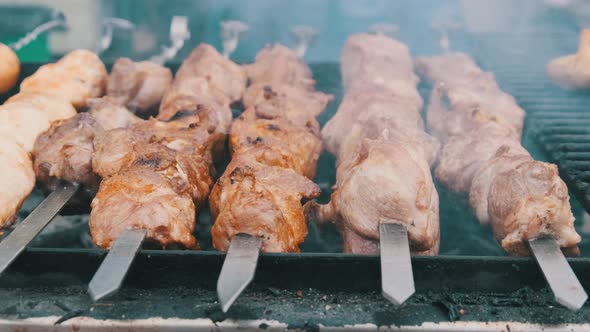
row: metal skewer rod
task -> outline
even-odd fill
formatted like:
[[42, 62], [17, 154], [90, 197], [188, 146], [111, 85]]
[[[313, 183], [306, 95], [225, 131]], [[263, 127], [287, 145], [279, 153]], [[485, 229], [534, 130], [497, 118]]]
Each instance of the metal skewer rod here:
[[141, 246], [147, 234], [147, 230], [137, 229], [128, 229], [119, 235], [106, 257], [103, 261], [89, 284], [88, 291], [93, 301], [97, 301], [110, 295], [119, 290], [129, 270], [131, 265]]
[[315, 41], [317, 39], [318, 33], [316, 29], [312, 27], [308, 26], [295, 26], [290, 29], [293, 36], [296, 40], [296, 44], [293, 48], [294, 52], [299, 58], [303, 58], [305, 54], [308, 49]]
[[450, 47], [449, 30], [453, 29], [457, 29], [461, 27], [460, 23], [453, 21], [437, 21], [432, 24], [432, 28], [440, 33], [439, 45], [444, 53], [446, 54], [450, 53]]
[[65, 15], [61, 11], [55, 10], [52, 13], [52, 18], [51, 20], [40, 25], [28, 33], [22, 38], [15, 42], [8, 46], [15, 51], [21, 50], [20, 49], [36, 39], [42, 34], [52, 29], [59, 27], [67, 27], [67, 23]]
[[229, 58], [232, 53], [234, 52], [237, 47], [239, 40], [240, 34], [249, 30], [249, 26], [245, 23], [240, 21], [234, 20], [229, 20], [227, 21], [223, 21], [220, 23], [222, 43], [222, 54], [225, 58]]
[[407, 229], [404, 224], [387, 222], [380, 224], [380, 256], [381, 268], [382, 288], [383, 296], [396, 305], [402, 305], [415, 291], [415, 287], [413, 275]]
[[162, 46], [162, 50], [160, 54], [154, 56], [149, 60], [162, 66], [165, 62], [174, 58], [180, 49], [182, 49], [186, 40], [190, 39], [190, 32], [188, 26], [188, 18], [185, 16], [173, 16], [170, 27], [169, 37], [171, 41], [171, 46]]
[[547, 281], [554, 294], [556, 301], [571, 310], [579, 310], [587, 300], [588, 296], [567, 261], [555, 239], [551, 237], [544, 236], [533, 240], [529, 240], [529, 245], [533, 254]]
[[381, 23], [377, 23], [370, 25], [368, 31], [370, 32], [377, 35], [383, 35], [390, 36], [394, 34], [399, 31], [399, 26], [395, 24], [383, 22], [379, 22]]
[[262, 243], [262, 239], [246, 234], [237, 234], [232, 238], [231, 243], [221, 270], [217, 285], [217, 292], [221, 307], [223, 312], [227, 312], [234, 302], [254, 278], [255, 272]]
[[112, 42], [113, 34], [115, 28], [126, 30], [131, 30], [135, 28], [135, 25], [131, 22], [127, 20], [115, 17], [108, 17], [102, 20], [101, 29], [102, 27], [101, 35], [97, 44], [96, 49], [96, 53], [100, 54], [109, 48], [110, 48]]
[[78, 189], [79, 185], [64, 182], [32, 211], [27, 218], [24, 219], [0, 244], [0, 274], [2, 274], [6, 269], [24, 250], [30, 241], [32, 241], [56, 215], [75, 193]]

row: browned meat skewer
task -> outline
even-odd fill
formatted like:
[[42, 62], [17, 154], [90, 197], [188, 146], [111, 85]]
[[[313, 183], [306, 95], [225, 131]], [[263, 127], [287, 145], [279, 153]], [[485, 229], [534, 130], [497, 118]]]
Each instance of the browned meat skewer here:
[[198, 245], [193, 235], [196, 222], [196, 212], [208, 195], [213, 182], [213, 159], [219, 159], [231, 119], [230, 101], [241, 99], [246, 80], [243, 69], [220, 55], [210, 45], [200, 44], [182, 64], [172, 85], [163, 97], [158, 118], [139, 122], [126, 129], [117, 129], [105, 132], [94, 139], [95, 151], [92, 162], [94, 171], [103, 178], [97, 194], [92, 203], [92, 210], [89, 222], [93, 240], [100, 247], [109, 248], [120, 233], [129, 228], [147, 229], [147, 240], [165, 247], [176, 246], [195, 249]]
[[30, 193], [34, 187], [35, 179], [32, 162], [28, 154], [32, 149], [37, 136], [49, 128], [52, 121], [70, 118], [76, 114], [75, 107], [86, 107], [88, 99], [101, 96], [104, 91], [107, 74], [105, 66], [94, 53], [82, 50], [70, 52], [56, 63], [42, 66], [33, 74], [24, 80], [20, 88], [20, 93], [12, 97], [0, 107], [0, 136], [3, 137], [0, 147], [2, 157], [1, 164], [0, 180], [3, 189], [0, 190], [0, 228], [10, 226], [22, 202]]
[[321, 148], [321, 141], [319, 137], [319, 125], [315, 117], [324, 111], [332, 96], [313, 91], [314, 82], [309, 68], [299, 60], [293, 51], [281, 45], [266, 46], [257, 56], [255, 63], [246, 66], [251, 84], [244, 97], [245, 112], [233, 122], [230, 132], [230, 147], [232, 159], [225, 172], [215, 185], [210, 196], [211, 213], [215, 221], [212, 230], [213, 244], [216, 249], [226, 251], [229, 247], [232, 238], [240, 232], [262, 238], [262, 250], [268, 252], [297, 252], [307, 233], [307, 227], [301, 201], [316, 198], [320, 193], [319, 187], [310, 180], [314, 176]]
[[351, 253], [379, 253], [379, 225], [384, 222], [398, 222], [407, 225], [411, 251], [416, 254], [437, 255], [439, 246], [439, 230], [438, 197], [430, 173], [430, 165], [437, 157], [439, 146], [437, 140], [425, 133], [420, 111], [422, 100], [417, 91], [418, 78], [413, 72], [411, 57], [406, 46], [398, 41], [382, 35], [356, 34], [347, 40], [342, 53], [342, 76], [347, 93], [335, 116], [322, 129], [322, 137], [329, 151], [337, 156], [336, 184], [329, 205], [310, 203], [307, 212], [319, 222], [332, 222], [338, 225], [344, 241], [344, 251]]
[[[529, 248], [527, 242], [545, 234], [552, 235], [566, 254], [579, 254], [577, 246], [581, 239], [573, 227], [574, 218], [571, 211], [567, 187], [559, 177], [556, 165], [534, 160], [520, 144], [520, 132], [524, 114], [512, 97], [501, 91], [493, 79], [493, 74], [482, 72], [469, 57], [463, 54], [451, 54], [417, 59], [417, 64], [423, 74], [436, 85], [431, 96], [431, 104], [428, 109], [428, 118], [432, 119], [431, 113], [436, 114], [437, 122], [427, 122], [433, 131], [442, 132], [448, 140], [444, 146], [435, 173], [440, 181], [454, 190], [469, 192], [471, 205], [481, 223], [490, 223], [497, 239], [505, 250], [512, 255], [529, 255]], [[450, 109], [446, 109], [442, 101], [446, 96], [451, 101]]]

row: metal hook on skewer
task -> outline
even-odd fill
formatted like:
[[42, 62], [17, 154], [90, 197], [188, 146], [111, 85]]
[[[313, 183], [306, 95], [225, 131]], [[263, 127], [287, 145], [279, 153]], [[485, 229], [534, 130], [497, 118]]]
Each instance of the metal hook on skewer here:
[[300, 25], [301, 26], [295, 26], [290, 29], [291, 34], [296, 40], [296, 44], [293, 48], [294, 52], [299, 58], [303, 58], [307, 50], [316, 40], [318, 35], [318, 31], [313, 27]]
[[52, 17], [50, 21], [44, 23], [38, 26], [22, 38], [15, 42], [8, 46], [15, 51], [21, 50], [20, 49], [36, 39], [42, 34], [55, 28], [62, 27], [67, 28], [68, 24], [65, 16], [63, 12], [56, 10], [52, 11]]
[[131, 22], [127, 20], [120, 18], [112, 17], [108, 17], [102, 20], [101, 27], [102, 29], [100, 37], [96, 47], [96, 53], [99, 54], [105, 51], [111, 46], [113, 34], [115, 28], [125, 30], [130, 30], [135, 28], [135, 25]]
[[450, 53], [450, 47], [449, 30], [453, 30], [461, 28], [461, 24], [455, 21], [436, 21], [432, 23], [431, 27], [440, 34], [439, 41], [439, 45], [444, 53]]
[[227, 21], [223, 21], [220, 23], [222, 43], [223, 43], [222, 50], [222, 55], [227, 58], [234, 52], [237, 47], [239, 40], [240, 34], [249, 30], [249, 26], [245, 23], [241, 21], [233, 20], [229, 20]]
[[167, 61], [174, 58], [180, 49], [182, 49], [186, 40], [190, 39], [190, 32], [188, 26], [188, 17], [184, 16], [174, 16], [171, 21], [169, 37], [171, 42], [171, 46], [163, 46], [160, 54], [154, 56], [149, 60], [158, 64], [163, 64]]

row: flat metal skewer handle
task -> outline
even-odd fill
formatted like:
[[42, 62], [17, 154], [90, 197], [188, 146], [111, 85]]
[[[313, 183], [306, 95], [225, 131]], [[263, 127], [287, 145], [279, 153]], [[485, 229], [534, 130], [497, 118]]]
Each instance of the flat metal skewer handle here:
[[217, 292], [221, 307], [223, 312], [227, 312], [234, 302], [253, 279], [257, 265], [260, 250], [262, 243], [262, 239], [246, 234], [238, 234], [232, 238], [217, 284]]
[[534, 256], [555, 296], [557, 302], [572, 310], [579, 310], [587, 300], [588, 296], [568, 263], [555, 239], [551, 237], [542, 237], [534, 240], [529, 240], [529, 245]]
[[11, 263], [23, 252], [26, 247], [47, 225], [63, 207], [75, 193], [79, 189], [79, 184], [64, 183], [57, 186], [56, 190], [53, 192], [43, 201], [19, 224], [16, 227], [0, 244], [0, 274], [2, 274]]
[[114, 293], [119, 290], [127, 273], [145, 238], [147, 231], [140, 229], [128, 229], [119, 235], [106, 257], [103, 261], [89, 284], [89, 293], [93, 301], [97, 301], [105, 297]]
[[381, 266], [382, 288], [384, 297], [396, 305], [402, 305], [415, 291], [415, 287], [412, 268], [407, 230], [406, 226], [398, 223], [382, 223], [380, 226], [380, 258]]

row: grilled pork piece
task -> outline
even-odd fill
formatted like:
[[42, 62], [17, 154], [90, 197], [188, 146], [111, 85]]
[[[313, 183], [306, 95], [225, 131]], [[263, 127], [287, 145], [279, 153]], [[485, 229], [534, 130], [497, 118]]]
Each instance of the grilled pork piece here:
[[278, 117], [284, 117], [297, 126], [304, 126], [316, 122], [315, 118], [324, 112], [329, 102], [333, 100], [333, 96], [317, 91], [307, 90], [288, 84], [269, 84], [259, 83], [249, 86], [244, 96], [243, 103], [246, 109], [253, 108], [259, 117], [267, 119], [272, 119]]
[[438, 107], [428, 111], [427, 120], [427, 125], [438, 138], [444, 141], [449, 137], [458, 133], [451, 130], [462, 130], [453, 125], [457, 123], [471, 123], [475, 113], [478, 118], [484, 117], [511, 127], [518, 136], [522, 136], [522, 131], [525, 113], [523, 109], [519, 107], [514, 98], [500, 89], [495, 80], [493, 74], [481, 71], [467, 55], [460, 53], [450, 53], [452, 54], [432, 57], [418, 57], [415, 62], [418, 72], [425, 76], [429, 82], [438, 87], [437, 96], [433, 92], [433, 97], [440, 99], [440, 104], [444, 105], [443, 101], [448, 101], [450, 108], [446, 113], [446, 107]]
[[[406, 46], [387, 37], [359, 34], [350, 37], [344, 47], [342, 57], [342, 70], [344, 83], [347, 93], [335, 116], [326, 124], [321, 133], [328, 150], [337, 157], [336, 184], [329, 204], [323, 205], [308, 203], [306, 210], [310, 217], [321, 223], [330, 222], [336, 223], [342, 234], [345, 252], [356, 253], [378, 253], [379, 225], [384, 222], [395, 222], [407, 225], [412, 254], [438, 254], [439, 236], [438, 197], [430, 173], [430, 166], [438, 154], [439, 144], [437, 140], [425, 133], [420, 111], [422, 100], [417, 91], [418, 77], [412, 72], [412, 61]], [[365, 84], [356, 84], [356, 78]]]
[[[106, 69], [95, 54], [87, 51], [79, 50], [68, 54], [56, 63], [42, 66], [21, 84], [21, 92], [7, 100], [0, 108], [0, 136], [5, 137], [6, 145], [0, 164], [6, 165], [4, 187], [9, 190], [2, 199], [0, 207], [0, 228], [10, 226], [22, 202], [33, 189], [34, 181], [30, 181], [30, 175], [34, 173], [32, 163], [27, 153], [31, 152], [37, 136], [47, 130], [53, 121], [69, 118], [76, 114], [75, 106], [86, 106], [86, 98], [98, 96], [102, 93], [106, 79]], [[11, 185], [15, 179], [20, 181], [18, 186]], [[27, 161], [22, 160], [26, 155]], [[14, 145], [21, 146], [17, 149]]]
[[126, 107], [133, 112], [144, 117], [155, 114], [164, 94], [173, 82], [173, 76], [171, 70], [161, 65], [149, 61], [135, 62], [127, 58], [123, 57], [116, 60], [113, 66], [107, 82], [107, 96], [116, 102]]
[[193, 50], [187, 59], [183, 62], [176, 75], [175, 84], [179, 84], [186, 79], [197, 78], [202, 78], [206, 80], [211, 89], [217, 89], [232, 102], [241, 100], [244, 93], [247, 81], [246, 72], [242, 67], [223, 57], [212, 46], [203, 43]]
[[590, 29], [583, 29], [580, 34], [579, 44], [577, 53], [556, 58], [550, 61], [546, 66], [546, 70], [549, 77], [563, 88], [580, 89], [585, 89], [590, 88]]
[[321, 189], [309, 179], [314, 176], [321, 148], [321, 141], [319, 137], [319, 125], [315, 117], [322, 113], [332, 97], [312, 90], [314, 84], [309, 68], [297, 58], [293, 51], [281, 45], [266, 46], [257, 56], [255, 63], [247, 66], [249, 77], [253, 83], [246, 92], [244, 100], [247, 110], [233, 122], [230, 132], [230, 145], [232, 160], [223, 175], [214, 186], [209, 200], [212, 214], [215, 222], [211, 230], [214, 248], [224, 251], [228, 249], [232, 238], [237, 234], [244, 233], [262, 238], [262, 250], [266, 252], [297, 252], [307, 233], [307, 229], [302, 202], [319, 196]]
[[[109, 248], [121, 232], [129, 228], [140, 228], [148, 230], [147, 240], [159, 243], [163, 247], [178, 245], [186, 248], [197, 249], [198, 245], [192, 234], [194, 230], [196, 211], [207, 196], [212, 183], [211, 157], [207, 152], [207, 147], [201, 144], [208, 133], [197, 128], [190, 128], [190, 124], [183, 125], [176, 123], [167, 124], [152, 120], [131, 127], [125, 130], [119, 129], [105, 133], [97, 142], [97, 151], [93, 159], [93, 164], [97, 173], [104, 177], [97, 194], [93, 200], [89, 223], [94, 243], [102, 248]], [[113, 137], [122, 144], [121, 150], [108, 148], [113, 144], [104, 146], [105, 141], [112, 143]]]
[[[438, 123], [431, 129], [443, 131], [448, 140], [443, 148], [438, 166], [435, 173], [440, 182], [455, 190], [469, 192], [471, 206], [482, 224], [490, 223], [497, 240], [510, 255], [529, 255], [527, 241], [543, 235], [552, 235], [566, 254], [579, 254], [577, 246], [581, 239], [574, 228], [567, 187], [558, 175], [557, 166], [533, 160], [520, 143], [520, 131], [514, 131], [516, 121], [507, 117], [512, 109], [517, 119], [521, 119], [511, 95], [496, 100], [491, 98], [497, 89], [499, 97], [503, 94], [491, 80], [492, 74], [479, 73], [473, 61], [464, 55], [445, 55], [418, 60], [424, 74], [433, 82], [445, 81], [445, 74], [450, 78], [443, 90], [440, 86], [434, 88], [429, 109], [429, 124]], [[490, 98], [474, 104], [472, 112], [466, 112], [467, 100], [478, 95]], [[450, 100], [451, 111], [447, 111], [442, 103], [442, 89]], [[469, 84], [459, 84], [455, 82], [472, 82]], [[430, 122], [431, 112], [435, 121]], [[455, 89], [455, 97], [449, 92]], [[487, 88], [483, 94], [482, 86]]]
[[20, 63], [19, 59], [17, 55], [11, 48], [4, 44], [0, 42], [0, 59], [3, 59], [0, 63], [0, 94], [6, 93], [16, 85], [20, 72]]
[[80, 113], [71, 118], [53, 122], [50, 128], [38, 137], [33, 148], [32, 155], [36, 177], [44, 190], [49, 192], [53, 191], [60, 180], [82, 184], [86, 195], [80, 203], [88, 201], [97, 193], [100, 177], [92, 170], [92, 156], [94, 152], [94, 142], [95, 136], [100, 135], [103, 131], [118, 128], [125, 128], [140, 120], [122, 106], [115, 105], [106, 100], [96, 100], [88, 103], [93, 106], [88, 113]]
[[93, 240], [100, 247], [109, 248], [123, 230], [131, 228], [147, 229], [147, 241], [155, 242], [163, 247], [178, 246], [197, 250], [198, 245], [193, 235], [197, 210], [208, 195], [213, 182], [213, 158], [218, 159], [231, 121], [230, 101], [241, 98], [246, 80], [242, 69], [222, 56], [209, 46], [202, 44], [193, 51], [190, 57], [183, 62], [172, 85], [163, 98], [158, 118], [139, 122], [126, 129], [114, 129], [97, 136], [94, 141], [95, 151], [92, 161], [94, 171], [103, 178], [97, 194], [94, 198], [89, 222]]
[[304, 90], [313, 90], [315, 83], [312, 77], [312, 73], [308, 66], [300, 60], [292, 50], [280, 44], [274, 45], [266, 45], [256, 56], [254, 63], [245, 66], [250, 83], [254, 85], [260, 83], [274, 86], [276, 84], [284, 84]]
[[20, 84], [20, 92], [30, 92], [45, 93], [55, 97], [60, 97], [67, 100], [76, 108], [85, 108], [87, 105], [86, 101], [91, 98], [100, 97], [104, 92], [107, 79], [107, 72], [105, 67], [96, 54], [85, 50], [77, 50], [70, 53], [55, 63], [42, 66], [32, 75], [28, 77]]

